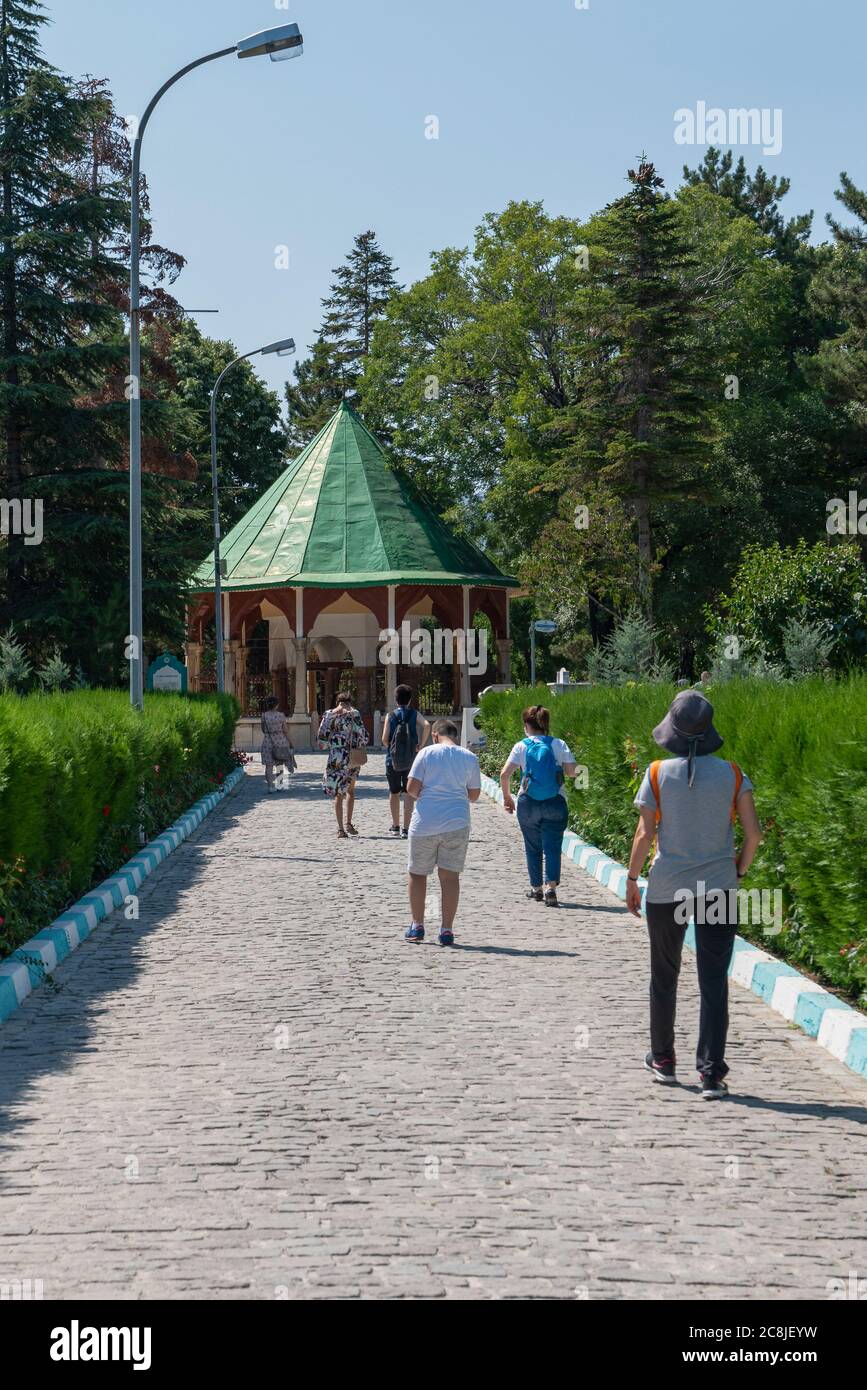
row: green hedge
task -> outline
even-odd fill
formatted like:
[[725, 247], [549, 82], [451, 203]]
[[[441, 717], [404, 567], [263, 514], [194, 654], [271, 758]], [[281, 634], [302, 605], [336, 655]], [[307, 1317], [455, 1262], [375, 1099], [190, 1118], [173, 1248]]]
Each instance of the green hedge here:
[[[834, 683], [818, 679], [788, 684], [759, 681], [732, 681], [707, 690], [725, 746], [719, 755], [737, 760], [755, 783], [756, 802], [765, 837], [745, 886], [783, 889], [786, 920], [785, 932], [768, 942], [759, 929], [743, 928], [766, 948], [816, 972], [836, 988], [867, 1003], [867, 853], [867, 676], [854, 676]], [[645, 685], [630, 687], [599, 687], [554, 697], [545, 689], [495, 693], [483, 697], [479, 722], [489, 741], [482, 760], [488, 775], [497, 776], [511, 745], [522, 735], [520, 712], [527, 704], [543, 702], [552, 710], [551, 732], [568, 741], [578, 761], [589, 769], [589, 787], [579, 791], [567, 783], [571, 828], [621, 862], [627, 859], [636, 822], [632, 798], [648, 764], [662, 753], [653, 742], [650, 731], [661, 720], [675, 692], [674, 687]]]
[[0, 956], [11, 948], [138, 850], [140, 825], [148, 839], [161, 831], [193, 802], [219, 782], [236, 762], [231, 749], [239, 705], [231, 696], [146, 695], [143, 715], [132, 710], [124, 691], [84, 690], [61, 694], [0, 697], [0, 918]]

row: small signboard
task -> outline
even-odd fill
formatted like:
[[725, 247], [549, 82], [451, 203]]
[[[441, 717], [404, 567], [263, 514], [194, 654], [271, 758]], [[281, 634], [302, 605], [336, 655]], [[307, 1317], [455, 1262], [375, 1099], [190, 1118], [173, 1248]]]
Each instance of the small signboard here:
[[552, 620], [537, 619], [534, 624], [536, 632], [543, 634], [551, 634], [557, 630], [557, 623]]
[[186, 693], [188, 686], [187, 667], [168, 652], [164, 652], [148, 667], [146, 683], [148, 691]]

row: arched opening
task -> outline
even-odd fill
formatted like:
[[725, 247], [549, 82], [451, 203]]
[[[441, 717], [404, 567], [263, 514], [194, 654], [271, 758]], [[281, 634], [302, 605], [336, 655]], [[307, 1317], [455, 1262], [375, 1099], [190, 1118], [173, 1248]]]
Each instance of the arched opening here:
[[[272, 694], [279, 694], [274, 685], [270, 662], [269, 621], [260, 617], [249, 626], [245, 626], [246, 650], [244, 690], [238, 695], [242, 702], [242, 714], [249, 716], [255, 716], [261, 713], [263, 700]], [[282, 703], [281, 708], [287, 707]]]
[[349, 692], [356, 704], [358, 697], [358, 682], [352, 653], [343, 639], [327, 633], [320, 633], [311, 638], [311, 647], [307, 663], [310, 708], [320, 716], [334, 706], [337, 694], [341, 689]]

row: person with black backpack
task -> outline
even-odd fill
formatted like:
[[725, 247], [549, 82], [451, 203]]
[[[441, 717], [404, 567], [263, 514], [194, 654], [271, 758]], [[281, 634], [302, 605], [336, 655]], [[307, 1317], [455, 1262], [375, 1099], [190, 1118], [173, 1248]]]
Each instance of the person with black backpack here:
[[[552, 907], [558, 907], [557, 891], [561, 870], [562, 839], [568, 820], [568, 809], [563, 786], [565, 775], [574, 776], [578, 768], [567, 743], [549, 735], [549, 712], [545, 707], [536, 705], [523, 710], [525, 738], [514, 746], [500, 774], [504, 810], [509, 814], [516, 814], [523, 835], [530, 885], [525, 897]], [[511, 795], [511, 777], [518, 769], [522, 775], [517, 807]], [[543, 889], [543, 865], [545, 878]]]
[[[430, 732], [430, 725], [417, 710], [411, 708], [412, 690], [408, 685], [402, 684], [395, 689], [396, 707], [386, 718], [382, 734], [382, 742], [386, 749], [385, 766], [389, 789], [389, 802], [392, 824], [389, 832], [392, 837], [407, 839], [414, 803], [407, 795], [407, 779], [417, 753], [427, 740]], [[400, 818], [401, 796], [404, 796], [404, 823], [401, 831]]]

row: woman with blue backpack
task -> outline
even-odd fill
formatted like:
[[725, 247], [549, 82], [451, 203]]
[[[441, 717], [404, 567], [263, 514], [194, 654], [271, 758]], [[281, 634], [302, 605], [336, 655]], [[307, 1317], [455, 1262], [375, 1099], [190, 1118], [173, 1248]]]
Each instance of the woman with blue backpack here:
[[[566, 775], [574, 776], [578, 768], [568, 744], [549, 735], [550, 714], [547, 708], [537, 705], [523, 710], [525, 738], [514, 745], [500, 775], [504, 810], [511, 815], [517, 811], [517, 819], [523, 835], [530, 885], [525, 897], [552, 907], [558, 907], [557, 889], [559, 885], [563, 834], [568, 822], [568, 809], [563, 786]], [[522, 774], [517, 806], [511, 795], [511, 779], [516, 770]]]

